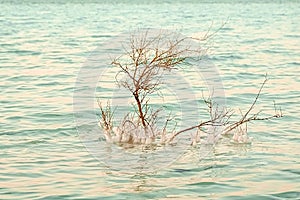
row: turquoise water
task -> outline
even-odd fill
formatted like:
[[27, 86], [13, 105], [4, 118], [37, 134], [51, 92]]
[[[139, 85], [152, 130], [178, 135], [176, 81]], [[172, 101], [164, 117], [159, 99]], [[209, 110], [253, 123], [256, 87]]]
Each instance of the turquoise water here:
[[[141, 3], [72, 3], [66, 0], [65, 3], [48, 4], [44, 3], [1, 3], [0, 8], [0, 85], [1, 89], [0, 124], [0, 199], [289, 199], [299, 199], [300, 195], [299, 120], [300, 83], [299, 74], [300, 60], [299, 3], [256, 3], [251, 4], [235, 3], [187, 3], [171, 2], [151, 4]], [[211, 60], [218, 69], [224, 86], [228, 106], [245, 110], [249, 107], [266, 73], [270, 79], [266, 86], [258, 103], [265, 113], [273, 113], [273, 99], [282, 108], [284, 117], [277, 120], [257, 122], [249, 126], [249, 135], [254, 138], [251, 145], [240, 145], [229, 143], [218, 143], [211, 152], [204, 148], [193, 148], [173, 163], [157, 172], [129, 174], [108, 168], [94, 156], [88, 152], [79, 137], [74, 120], [73, 101], [73, 93], [78, 73], [92, 51], [116, 35], [144, 27], [171, 29], [186, 35], [200, 35], [206, 32], [213, 22], [212, 30], [218, 29], [225, 20], [225, 25], [209, 43], [210, 47], [209, 56]], [[164, 162], [164, 158], [155, 160], [157, 166]]]

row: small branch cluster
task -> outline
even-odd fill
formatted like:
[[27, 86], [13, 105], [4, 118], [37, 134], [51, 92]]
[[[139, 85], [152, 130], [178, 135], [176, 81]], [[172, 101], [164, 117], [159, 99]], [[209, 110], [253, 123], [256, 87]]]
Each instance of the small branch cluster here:
[[113, 126], [113, 119], [114, 111], [111, 110], [111, 107], [108, 101], [106, 107], [103, 107], [99, 99], [98, 101], [98, 105], [100, 109], [101, 113], [101, 116], [100, 125], [105, 132], [106, 141], [107, 140], [111, 140], [111, 133]]

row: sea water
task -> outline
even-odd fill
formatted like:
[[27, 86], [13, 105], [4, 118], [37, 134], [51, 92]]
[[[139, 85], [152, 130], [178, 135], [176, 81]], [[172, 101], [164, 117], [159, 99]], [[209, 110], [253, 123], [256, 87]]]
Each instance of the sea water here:
[[[287, 1], [247, 3], [243, 1], [216, 1], [201, 3], [194, 1], [183, 3], [176, 1], [168, 1], [151, 3], [136, 1], [106, 1], [101, 3], [94, 1], [53, 1], [49, 3], [28, 0], [23, 2], [15, 1], [0, 1], [0, 85], [1, 89], [0, 110], [0, 199], [288, 199], [300, 199], [300, 150], [299, 124], [300, 81], [299, 77], [300, 57], [300, 4], [295, 1]], [[166, 165], [150, 173], [140, 173], [136, 170], [126, 174], [121, 168], [130, 166], [130, 160], [122, 154], [135, 155], [135, 153], [118, 148], [111, 163], [102, 162], [86, 145], [89, 139], [81, 137], [78, 131], [94, 129], [88, 125], [79, 124], [74, 120], [73, 97], [79, 73], [93, 51], [120, 34], [144, 28], [167, 29], [189, 36], [203, 36], [210, 29], [209, 33], [218, 32], [205, 44], [209, 46], [207, 55], [210, 62], [214, 64], [224, 88], [227, 106], [245, 113], [253, 101], [267, 72], [269, 79], [257, 103], [257, 111], [261, 110], [265, 113], [274, 114], [274, 99], [277, 107], [282, 109], [283, 118], [267, 121], [256, 122], [248, 125], [248, 135], [254, 138], [251, 144], [236, 144], [228, 142], [221, 142], [212, 147], [199, 146], [194, 148], [187, 147], [166, 163], [167, 156], [172, 155], [172, 151], [162, 152], [161, 156], [140, 165], [144, 167]], [[195, 77], [191, 71], [185, 70], [185, 76], [192, 77], [193, 87], [201, 93], [203, 77]], [[95, 147], [100, 155], [112, 154], [104, 144], [98, 141], [100, 145]], [[109, 99], [109, 91], [98, 86], [96, 90], [102, 99]], [[96, 119], [97, 105], [95, 111], [87, 113], [88, 117]], [[179, 112], [177, 107], [169, 103], [169, 109], [174, 113]], [[199, 116], [188, 118], [188, 122], [199, 120]], [[193, 108], [187, 107], [184, 112], [193, 112]], [[170, 97], [175, 98], [176, 94], [170, 93]], [[107, 88], [113, 87], [109, 83]]]

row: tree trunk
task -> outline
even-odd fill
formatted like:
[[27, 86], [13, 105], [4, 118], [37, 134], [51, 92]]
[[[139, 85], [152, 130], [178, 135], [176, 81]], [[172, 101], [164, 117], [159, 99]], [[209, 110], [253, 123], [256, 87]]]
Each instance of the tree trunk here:
[[144, 126], [145, 129], [147, 125], [146, 124], [145, 118], [144, 114], [142, 110], [142, 106], [140, 101], [139, 96], [137, 92], [133, 93], [133, 94], [137, 103], [139, 115], [140, 118], [143, 126]]

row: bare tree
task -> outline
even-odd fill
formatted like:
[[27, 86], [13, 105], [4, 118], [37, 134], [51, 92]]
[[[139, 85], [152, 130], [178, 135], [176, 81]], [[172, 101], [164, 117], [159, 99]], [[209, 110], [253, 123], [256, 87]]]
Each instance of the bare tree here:
[[165, 71], [169, 71], [185, 61], [185, 54], [190, 51], [201, 52], [197, 49], [190, 49], [187, 47], [182, 48], [181, 44], [188, 38], [181, 38], [174, 34], [173, 38], [167, 37], [163, 34], [153, 37], [148, 37], [147, 32], [145, 34], [133, 35], [130, 40], [130, 49], [125, 49], [125, 54], [120, 57], [113, 60], [112, 65], [119, 67], [120, 70], [116, 77], [116, 80], [119, 85], [129, 90], [135, 100], [137, 107], [137, 111], [141, 124], [145, 129], [149, 125], [149, 121], [153, 119], [153, 115], [150, 116], [147, 96], [157, 91], [158, 87], [161, 83], [162, 77]]
[[[155, 36], [149, 36], [147, 32], [131, 36], [129, 45], [129, 49], [124, 47], [124, 54], [112, 60], [111, 65], [120, 69], [115, 77], [116, 81], [119, 86], [127, 89], [131, 94], [135, 102], [135, 113], [128, 113], [118, 127], [113, 127], [112, 121], [113, 113], [108, 103], [104, 109], [99, 101], [99, 105], [101, 112], [101, 125], [105, 133], [106, 139], [117, 143], [148, 144], [152, 143], [159, 139], [161, 143], [165, 144], [172, 143], [177, 136], [186, 132], [196, 129], [197, 131], [196, 138], [199, 131], [204, 131], [203, 127], [222, 127], [222, 134], [227, 134], [234, 130], [242, 131], [241, 126], [251, 121], [260, 120], [267, 120], [282, 117], [282, 113], [275, 108], [275, 114], [271, 116], [262, 118], [258, 117], [260, 111], [249, 116], [255, 105], [267, 80], [266, 77], [251, 106], [239, 121], [230, 123], [229, 120], [234, 113], [231, 109], [220, 107], [210, 99], [203, 99], [208, 107], [209, 119], [205, 121], [201, 121], [197, 124], [179, 131], [173, 131], [168, 133], [166, 129], [171, 117], [166, 120], [165, 125], [162, 130], [157, 130], [156, 124], [160, 109], [153, 109], [149, 104], [150, 99], [149, 95], [159, 91], [159, 86], [163, 84], [162, 79], [165, 73], [178, 68], [185, 62], [188, 55], [192, 53], [199, 58], [205, 53], [207, 49], [196, 48], [192, 46], [187, 45], [186, 41], [190, 40], [191, 38], [168, 33], [161, 33]], [[203, 41], [210, 37], [207, 33], [204, 38], [196, 40]], [[198, 139], [194, 139], [192, 144], [198, 143]], [[214, 136], [219, 138], [219, 135]]]

